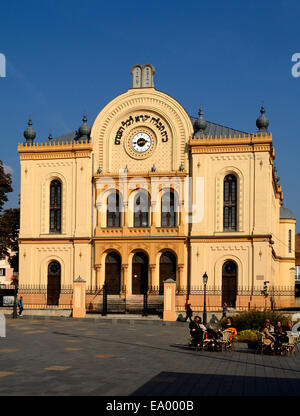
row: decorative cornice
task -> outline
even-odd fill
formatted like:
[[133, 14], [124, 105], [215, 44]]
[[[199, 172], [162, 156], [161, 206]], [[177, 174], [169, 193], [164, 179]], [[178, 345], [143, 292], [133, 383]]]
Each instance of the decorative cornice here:
[[268, 235], [240, 235], [232, 236], [234, 235], [226, 236], [199, 236], [195, 235], [190, 237], [191, 240], [197, 240], [197, 242], [206, 243], [212, 243], [217, 242], [215, 243], [226, 242], [267, 242], [271, 241], [272, 236], [267, 234]]
[[200, 138], [190, 137], [189, 144], [193, 153], [197, 154], [202, 153], [209, 153], [250, 152], [263, 152], [267, 151], [271, 153], [271, 157], [273, 157], [272, 138], [272, 134], [271, 133], [264, 135], [256, 135], [252, 134], [246, 135], [222, 136], [203, 136]]
[[295, 224], [296, 224], [296, 219], [280, 219], [280, 223]]
[[174, 171], [168, 171], [164, 172], [127, 172], [125, 177], [125, 173], [121, 172], [122, 173], [109, 173], [101, 172], [101, 174], [96, 174], [94, 175], [95, 179], [99, 179], [100, 180], [104, 177], [108, 177], [116, 179], [125, 180], [125, 178], [134, 178], [136, 177], [138, 181], [140, 177], [145, 178], [154, 178], [161, 179], [165, 177], [169, 178], [172, 177], [181, 177], [183, 178], [188, 176], [188, 172]]
[[81, 243], [85, 243], [90, 244], [92, 240], [91, 239], [90, 237], [77, 237], [61, 238], [55, 237], [53, 238], [19, 238], [18, 243], [21, 244], [64, 244]]
[[36, 143], [29, 145], [26, 143], [19, 144], [17, 149], [20, 154], [20, 160], [30, 160], [53, 159], [59, 159], [82, 158], [90, 158], [93, 147], [92, 140], [88, 141], [82, 141], [67, 143], [53, 143], [49, 142], [41, 143]]

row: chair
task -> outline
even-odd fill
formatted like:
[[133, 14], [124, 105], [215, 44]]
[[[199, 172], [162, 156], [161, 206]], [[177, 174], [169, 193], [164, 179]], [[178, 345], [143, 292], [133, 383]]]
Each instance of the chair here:
[[266, 338], [264, 334], [263, 333], [258, 331], [257, 334], [257, 341], [258, 345], [256, 351], [257, 354], [260, 350], [261, 354], [262, 354], [266, 348], [267, 349], [269, 346], [270, 345], [266, 345], [264, 342]]
[[203, 331], [202, 335], [202, 339], [198, 343], [196, 347], [196, 351], [200, 350], [198, 349], [203, 350], [207, 340], [206, 339], [206, 331]]
[[227, 350], [232, 349], [232, 340], [230, 339], [231, 335], [231, 331], [226, 330], [222, 332], [222, 338], [219, 340], [218, 341], [221, 345], [222, 353], [224, 349]]
[[295, 355], [295, 349], [297, 342], [298, 336], [293, 335], [292, 333], [288, 333], [287, 335], [288, 339], [288, 342], [284, 343], [282, 343], [283, 352], [287, 353], [288, 354], [294, 353]]
[[296, 342], [295, 346], [298, 352], [300, 351], [299, 348], [300, 338], [300, 334], [299, 332], [296, 336]]

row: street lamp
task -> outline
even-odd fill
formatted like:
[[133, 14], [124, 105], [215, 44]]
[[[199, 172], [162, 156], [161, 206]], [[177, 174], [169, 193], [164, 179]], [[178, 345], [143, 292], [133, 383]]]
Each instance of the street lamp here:
[[18, 283], [17, 279], [14, 279], [13, 283], [14, 287], [14, 297], [13, 314], [13, 319], [16, 319], [18, 315], [17, 314], [17, 301], [18, 287]]
[[203, 319], [203, 325], [206, 326], [207, 322], [206, 304], [206, 287], [208, 279], [208, 276], [206, 272], [205, 272], [203, 276], [204, 290], [204, 302]]

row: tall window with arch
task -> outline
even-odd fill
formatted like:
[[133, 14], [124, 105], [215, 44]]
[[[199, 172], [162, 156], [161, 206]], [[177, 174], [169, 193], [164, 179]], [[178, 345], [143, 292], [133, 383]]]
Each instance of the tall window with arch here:
[[148, 227], [149, 225], [149, 202], [148, 193], [142, 192], [138, 192], [134, 199], [134, 227]]
[[61, 225], [62, 205], [62, 185], [60, 181], [58, 180], [53, 180], [50, 185], [50, 232], [53, 233], [61, 233], [62, 223]]
[[120, 197], [119, 193], [115, 192], [113, 192], [108, 196], [107, 201], [107, 227], [119, 227], [121, 226], [121, 222], [120, 201]]
[[229, 173], [224, 179], [224, 198], [223, 225], [224, 231], [237, 231], [237, 179], [235, 175]]
[[172, 190], [163, 193], [161, 201], [161, 226], [164, 227], [174, 227], [177, 225], [176, 204], [176, 197], [173, 191]]

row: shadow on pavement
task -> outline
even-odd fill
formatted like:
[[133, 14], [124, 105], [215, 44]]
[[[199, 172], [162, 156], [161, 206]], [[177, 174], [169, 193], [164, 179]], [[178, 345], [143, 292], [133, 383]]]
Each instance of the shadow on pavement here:
[[176, 372], [161, 372], [141, 387], [131, 394], [131, 396], [225, 396], [299, 396], [300, 386], [300, 379], [295, 378], [265, 377], [207, 374], [182, 373]]

